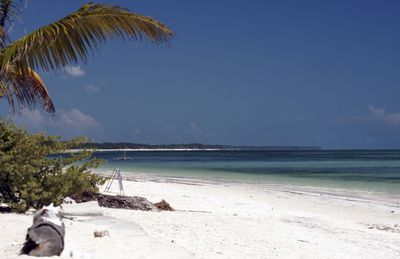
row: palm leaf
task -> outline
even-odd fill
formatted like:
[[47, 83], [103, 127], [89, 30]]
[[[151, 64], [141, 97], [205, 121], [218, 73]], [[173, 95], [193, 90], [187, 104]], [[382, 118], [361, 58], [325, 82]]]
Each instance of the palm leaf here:
[[0, 3], [0, 25], [4, 27], [8, 21], [9, 25], [10, 24], [19, 16], [23, 7], [23, 1], [21, 0], [1, 0]]
[[165, 25], [149, 17], [133, 13], [126, 9], [116, 6], [90, 3], [84, 5], [78, 10], [62, 19], [39, 29], [14, 42], [5, 48], [0, 52], [0, 71], [8, 64], [15, 64], [18, 69], [23, 70], [30, 68], [35, 69], [40, 68], [47, 71], [57, 69], [61, 69], [65, 66], [72, 63], [77, 63], [79, 60], [86, 61], [90, 50], [96, 49], [108, 39], [116, 38], [140, 40], [146, 38], [153, 42], [158, 43], [168, 42], [174, 33]]
[[2, 40], [5, 36], [5, 32], [3, 26], [0, 26], [0, 37]]
[[44, 107], [47, 112], [53, 113], [55, 110], [54, 106], [49, 95], [46, 87], [39, 75], [34, 71], [32, 69], [28, 69], [23, 72], [18, 70], [11, 66], [8, 66], [5, 75], [0, 82], [0, 97], [6, 97], [9, 103], [14, 112], [17, 103], [20, 108], [25, 107], [33, 109], [38, 102]]

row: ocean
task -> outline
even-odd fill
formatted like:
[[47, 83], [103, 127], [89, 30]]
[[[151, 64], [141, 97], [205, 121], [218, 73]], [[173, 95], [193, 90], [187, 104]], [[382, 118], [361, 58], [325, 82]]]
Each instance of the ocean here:
[[234, 181], [252, 183], [289, 184], [299, 186], [333, 188], [374, 193], [392, 194], [396, 196], [400, 195], [400, 150], [319, 150], [315, 151], [127, 151], [125, 156], [134, 158], [130, 160], [114, 160], [124, 155], [122, 151], [95, 152], [93, 156], [107, 161], [96, 170], [110, 172], [115, 168], [119, 168], [123, 175], [129, 176], [136, 175], [145, 175], [216, 180]]

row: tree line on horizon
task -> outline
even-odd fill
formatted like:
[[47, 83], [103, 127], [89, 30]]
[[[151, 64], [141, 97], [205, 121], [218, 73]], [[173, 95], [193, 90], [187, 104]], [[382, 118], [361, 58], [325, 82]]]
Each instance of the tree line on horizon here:
[[100, 143], [90, 142], [88, 143], [82, 143], [74, 148], [79, 149], [196, 149], [205, 150], [209, 149], [224, 150], [318, 150], [322, 148], [313, 146], [251, 146], [229, 145], [208, 144], [194, 143], [166, 144], [147, 144], [124, 142], [106, 142]]

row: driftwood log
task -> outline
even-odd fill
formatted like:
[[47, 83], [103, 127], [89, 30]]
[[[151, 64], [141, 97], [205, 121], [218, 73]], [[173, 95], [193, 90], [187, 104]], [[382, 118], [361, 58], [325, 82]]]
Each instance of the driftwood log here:
[[92, 192], [88, 192], [86, 191], [78, 194], [74, 194], [70, 196], [76, 203], [80, 203], [84, 202], [93, 201], [97, 200], [99, 193]]
[[130, 209], [147, 211], [154, 210], [158, 210], [156, 206], [145, 198], [136, 196], [128, 197], [130, 196], [115, 196], [100, 194], [97, 198], [98, 203], [101, 207], [114, 208], [119, 208]]
[[161, 200], [161, 201], [157, 203], [153, 203], [143, 197], [135, 196], [128, 196], [116, 195], [118, 196], [95, 193], [84, 192], [78, 195], [74, 195], [70, 197], [78, 203], [97, 200], [99, 204], [99, 206], [103, 207], [112, 208], [118, 208], [138, 210], [147, 211], [159, 211], [163, 210], [170, 211], [175, 211], [165, 200]]

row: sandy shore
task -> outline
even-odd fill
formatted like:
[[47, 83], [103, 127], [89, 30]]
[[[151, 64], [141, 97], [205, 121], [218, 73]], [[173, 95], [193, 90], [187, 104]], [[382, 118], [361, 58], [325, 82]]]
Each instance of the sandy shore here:
[[[370, 195], [335, 192], [328, 190], [318, 191], [305, 188], [301, 189], [289, 186], [235, 183], [231, 182], [210, 182], [194, 180], [165, 178], [158, 177], [148, 178], [140, 177], [123, 182], [126, 194], [143, 196], [154, 202], [165, 199], [178, 211], [172, 212], [148, 212], [118, 209], [99, 208], [95, 203], [65, 206], [65, 210], [80, 216], [74, 220], [65, 220], [67, 235], [63, 258], [252, 258], [400, 258], [400, 208], [398, 200]], [[22, 244], [26, 229], [31, 224], [31, 216], [11, 214], [0, 214], [0, 258], [17, 258], [16, 254]], [[109, 229], [111, 237], [93, 238], [93, 230]], [[92, 216], [81, 216], [92, 211]], [[116, 183], [112, 191], [118, 190]]]

